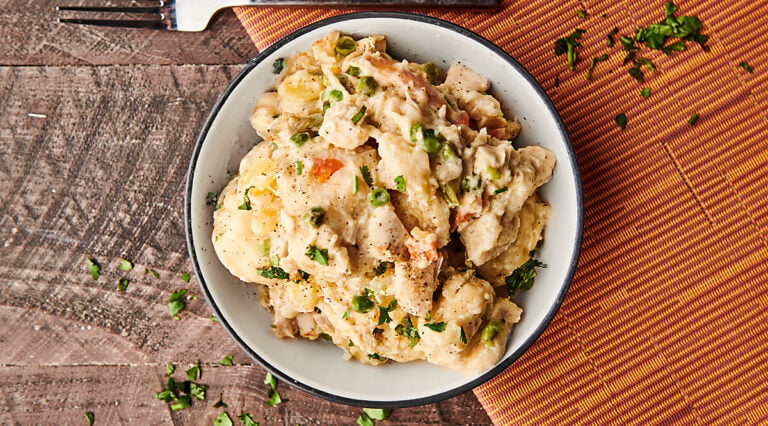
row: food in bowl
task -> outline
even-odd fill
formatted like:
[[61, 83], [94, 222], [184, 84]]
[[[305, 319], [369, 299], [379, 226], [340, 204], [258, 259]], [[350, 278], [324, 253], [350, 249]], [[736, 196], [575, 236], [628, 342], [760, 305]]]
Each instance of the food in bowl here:
[[263, 303], [273, 314], [272, 330], [278, 337], [328, 338], [348, 356], [367, 364], [422, 360], [471, 373], [485, 370], [501, 360], [509, 334], [523, 312], [509, 297], [517, 282], [531, 283], [534, 251], [541, 240], [551, 207], [537, 195], [537, 188], [550, 180], [556, 160], [550, 152], [534, 145], [516, 149], [511, 142], [522, 128], [515, 118], [505, 118], [498, 100], [488, 93], [490, 82], [462, 64], [454, 64], [444, 73], [431, 63], [421, 64], [395, 60], [386, 53], [386, 38], [378, 34], [356, 40], [334, 31], [313, 44], [311, 49], [275, 62], [277, 89], [260, 96], [251, 115], [251, 124], [263, 139], [241, 160], [238, 173], [221, 192], [214, 215], [212, 239], [217, 256], [233, 275], [248, 283], [259, 284]]

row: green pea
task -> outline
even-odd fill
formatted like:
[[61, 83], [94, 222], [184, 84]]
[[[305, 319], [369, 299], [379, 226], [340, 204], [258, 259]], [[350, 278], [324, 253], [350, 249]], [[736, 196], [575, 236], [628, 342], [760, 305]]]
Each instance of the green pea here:
[[309, 140], [310, 136], [308, 132], [301, 132], [295, 134], [290, 137], [290, 141], [294, 143], [298, 146], [301, 146]]
[[324, 219], [325, 211], [322, 207], [312, 207], [309, 211], [304, 214], [303, 219], [305, 223], [309, 226], [313, 228], [319, 228], [322, 224]]
[[356, 87], [358, 94], [365, 96], [371, 96], [375, 93], [378, 86], [376, 82], [372, 77], [364, 76], [359, 79]]
[[350, 66], [348, 69], [347, 74], [349, 74], [351, 76], [359, 76], [360, 72], [360, 70], [359, 68], [354, 66]]
[[495, 180], [500, 178], [501, 176], [500, 172], [496, 167], [488, 166], [487, 171], [491, 179]]
[[489, 346], [494, 346], [494, 340], [497, 336], [500, 333], [504, 330], [504, 326], [496, 319], [491, 319], [488, 323], [483, 329], [481, 337], [483, 341]]
[[417, 143], [423, 136], [422, 137], [423, 128], [420, 124], [416, 123], [415, 123], [411, 126], [410, 131], [410, 139], [412, 143]]
[[346, 36], [341, 36], [337, 41], [335, 45], [335, 49], [336, 53], [341, 54], [339, 55], [345, 56], [351, 53], [356, 50], [357, 45], [355, 41], [352, 37]]
[[440, 140], [436, 137], [433, 129], [425, 129], [423, 132], [423, 147], [426, 152], [430, 154], [437, 153], [441, 148], [441, 144]]
[[368, 198], [371, 204], [376, 207], [385, 205], [389, 201], [390, 197], [388, 191], [383, 188], [375, 188], [368, 194]]
[[343, 93], [340, 90], [334, 89], [329, 92], [329, 96], [332, 101], [337, 102], [341, 101], [343, 97]]
[[374, 302], [370, 300], [367, 295], [357, 295], [352, 298], [351, 306], [354, 311], [361, 313], [366, 313], [370, 311], [374, 306]]

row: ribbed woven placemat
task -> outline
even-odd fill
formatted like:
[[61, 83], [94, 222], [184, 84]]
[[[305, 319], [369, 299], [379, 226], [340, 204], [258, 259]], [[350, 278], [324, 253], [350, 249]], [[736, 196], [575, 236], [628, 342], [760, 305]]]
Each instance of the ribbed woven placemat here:
[[[585, 204], [584, 243], [576, 275], [564, 304], [541, 338], [506, 371], [474, 391], [493, 421], [499, 424], [520, 423], [749, 423], [768, 420], [768, 85], [768, 7], [764, 1], [718, 2], [678, 2], [678, 15], [697, 15], [702, 21], [712, 50], [707, 53], [690, 41], [688, 50], [666, 57], [658, 51], [642, 51], [659, 69], [648, 73], [642, 85], [627, 74], [620, 42], [608, 50], [605, 36], [616, 26], [624, 35], [663, 18], [662, 1], [504, 1], [496, 11], [419, 11], [463, 25], [501, 46], [531, 72], [553, 100], [572, 138], [582, 174]], [[259, 49], [263, 48], [288, 33], [314, 21], [351, 10], [284, 8], [239, 8], [234, 10]], [[569, 35], [576, 27], [585, 29], [576, 72], [567, 71], [564, 56], [553, 55], [553, 40]], [[590, 83], [584, 77], [590, 58], [610, 52], [610, 60], [598, 64]], [[629, 123], [623, 132], [614, 122], [614, 115], [625, 111]], [[737, 65], [743, 60], [756, 68], [751, 75]], [[639, 96], [644, 85], [653, 90], [649, 100]], [[685, 121], [695, 112], [701, 116], [693, 127]], [[580, 9], [588, 11], [587, 19], [576, 17]]]

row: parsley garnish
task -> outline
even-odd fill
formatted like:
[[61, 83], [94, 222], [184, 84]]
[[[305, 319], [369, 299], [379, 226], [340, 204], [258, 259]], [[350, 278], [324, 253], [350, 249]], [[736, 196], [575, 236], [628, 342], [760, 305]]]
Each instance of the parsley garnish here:
[[590, 65], [587, 70], [586, 74], [586, 78], [587, 80], [591, 80], [592, 71], [593, 71], [598, 61], [599, 62], [604, 61], [608, 59], [608, 55], [607, 54], [603, 54], [602, 56], [596, 57], [592, 59]]
[[[651, 24], [644, 28], [638, 28], [636, 33], [635, 38], [639, 43], [645, 43], [649, 48], [654, 49], [661, 50], [666, 54], [670, 54], [672, 50], [685, 50], [684, 40], [691, 40], [701, 45], [704, 50], [709, 50], [705, 44], [708, 40], [708, 36], [701, 34], [702, 22], [695, 16], [682, 16], [675, 19], [674, 14], [678, 9], [672, 2], [664, 2], [665, 19], [655, 24]], [[672, 45], [664, 46], [669, 37], [674, 37], [682, 39]]]
[[100, 274], [100, 267], [96, 261], [96, 260], [91, 258], [87, 258], [86, 263], [88, 267], [89, 272], [92, 278], [92, 280], [96, 280], [99, 278]]
[[697, 113], [692, 114], [687, 121], [688, 124], [692, 126], [696, 123], [699, 117], [699, 114]]
[[305, 255], [318, 263], [323, 266], [328, 266], [328, 249], [321, 249], [314, 245], [310, 245]]
[[168, 308], [171, 315], [175, 317], [178, 313], [182, 311], [185, 307], [184, 297], [187, 292], [187, 289], [180, 289], [171, 293], [169, 299]]
[[388, 313], [396, 308], [397, 304], [396, 300], [392, 300], [387, 307], [379, 306], [380, 313], [377, 325], [381, 325], [385, 323], [391, 322], [392, 320]]
[[187, 408], [191, 406], [191, 399], [189, 396], [183, 395], [185, 396], [179, 396], [177, 400], [171, 405], [172, 410], [176, 411], [177, 410], [181, 410]]
[[222, 397], [223, 394], [221, 392], [218, 400], [213, 406], [213, 407], [218, 408], [222, 407], [226, 408], [227, 406], [227, 404], [223, 402]]
[[133, 263], [128, 260], [124, 258], [120, 260], [119, 269], [123, 271], [128, 272], [132, 270], [134, 266]]
[[417, 328], [413, 326], [410, 316], [406, 316], [402, 323], [395, 328], [395, 332], [399, 335], [403, 336], [408, 338], [410, 342], [410, 346], [413, 347], [419, 342], [420, 338]]
[[342, 316], [342, 319], [348, 319], [350, 314], [349, 308], [348, 310], [347, 308]]
[[241, 413], [238, 417], [244, 426], [258, 426], [258, 423], [255, 422], [250, 414], [243, 412], [241, 412]]
[[394, 267], [393, 262], [390, 262], [380, 261], [377, 266], [376, 265], [373, 269], [376, 276], [380, 276], [384, 274], [389, 267]]
[[87, 412], [86, 411], [85, 416], [88, 422], [89, 426], [92, 426], [94, 423], [95, 418], [93, 412]]
[[445, 330], [446, 324], [445, 322], [440, 322], [438, 323], [425, 323], [424, 326], [434, 331], [438, 332], [442, 332]]
[[218, 321], [216, 317], [212, 315], [208, 317], [211, 322], [218, 323]]
[[274, 266], [267, 268], [257, 268], [256, 273], [265, 278], [274, 279], [289, 279], [289, 274], [279, 267]]
[[646, 87], [645, 87], [641, 89], [641, 96], [647, 99], [648, 98], [650, 97], [651, 93], [651, 92], [650, 88]]
[[118, 280], [117, 290], [121, 292], [125, 292], [129, 283], [129, 280], [126, 278], [122, 278]]
[[172, 365], [168, 365], [166, 368], [165, 378], [170, 376], [174, 373], [175, 369], [176, 368]]
[[238, 206], [239, 211], [240, 210], [251, 210], [251, 205], [248, 193], [252, 186], [250, 186], [245, 190], [244, 195], [244, 201], [242, 205]]
[[208, 192], [206, 196], [206, 205], [214, 205], [216, 210], [217, 209], [219, 208], [218, 201], [219, 191], [214, 191], [216, 192]]
[[229, 416], [226, 412], [222, 412], [218, 417], [213, 420], [213, 426], [233, 426], [233, 422]]
[[220, 361], [220, 365], [225, 366], [233, 366], [233, 356], [231, 355], [227, 355]]
[[373, 180], [368, 166], [365, 166], [365, 165], [360, 167], [360, 171], [363, 179], [368, 186], [371, 187], [373, 186]]
[[267, 405], [271, 407], [273, 407], [283, 402], [283, 401], [280, 395], [277, 390], [271, 389], [268, 393], [268, 398]]
[[277, 381], [273, 375], [269, 372], [267, 372], [264, 380], [264, 384], [268, 385], [274, 390], [275, 390], [277, 385]]
[[508, 191], [508, 189], [506, 186], [495, 190], [494, 193], [495, 194], [499, 194]]
[[625, 114], [626, 113], [621, 113], [617, 115], [616, 114], [615, 120], [617, 124], [621, 129], [625, 129], [627, 122], [627, 118]]
[[374, 426], [375, 422], [364, 412], [358, 417], [357, 422], [359, 426]]
[[577, 13], [577, 15], [578, 17], [583, 19], [587, 17], [587, 12], [584, 10], [579, 10]]
[[285, 60], [283, 58], [279, 58], [274, 61], [272, 65], [274, 74], [280, 74], [284, 68], [286, 64]]
[[366, 106], [362, 106], [358, 112], [352, 117], [351, 121], [355, 124], [362, 120], [365, 115], [367, 110]]
[[367, 355], [369, 359], [377, 360], [383, 362], [387, 361], [389, 359], [386, 357], [384, 357], [380, 355], [377, 353], [373, 353]]
[[608, 47], [613, 47], [614, 45], [614, 38], [617, 34], [619, 30], [617, 27], [614, 27], [613, 29], [607, 36], [608, 41], [607, 44]]
[[573, 70], [577, 57], [575, 48], [582, 45], [576, 41], [587, 31], [580, 29], [576, 29], [570, 36], [558, 39], [554, 44], [554, 50], [556, 55], [559, 56], [563, 54], [567, 54], [567, 63], [569, 69]]
[[363, 413], [358, 417], [357, 422], [359, 426], [374, 426], [375, 423], [374, 420], [385, 420], [392, 414], [392, 409], [385, 409], [381, 408], [377, 409], [367, 408], [363, 408]]
[[207, 388], [205, 385], [198, 384], [194, 382], [190, 382], [189, 387], [190, 385], [189, 395], [201, 401], [205, 399], [205, 392]]
[[463, 327], [461, 327], [460, 330], [460, 342], [464, 344], [467, 344], [467, 340]]
[[194, 380], [198, 380], [201, 376], [201, 370], [199, 364], [199, 359], [198, 362], [192, 367], [186, 370], [186, 375], [188, 380], [192, 381]]
[[747, 63], [748, 62], [740, 62], [738, 65], [750, 73], [753, 73], [754, 69], [754, 68]]
[[401, 192], [405, 192], [406, 190], [406, 184], [403, 176], [402, 175], [395, 177], [394, 181], [396, 185], [396, 189]]
[[630, 76], [631, 76], [640, 82], [644, 82], [643, 81], [644, 76], [640, 68], [639, 64], [635, 66], [628, 69], [628, 72]]
[[188, 273], [184, 272], [180, 274], [180, 278], [187, 283], [191, 282], [190, 281], [190, 276]]
[[366, 293], [361, 295], [356, 295], [352, 298], [351, 305], [352, 309], [357, 312], [362, 313], [366, 313], [370, 311], [374, 307], [374, 303]]
[[524, 264], [517, 268], [508, 276], [505, 279], [506, 286], [509, 294], [513, 294], [518, 289], [528, 290], [532, 287], [536, 276], [535, 267], [545, 267], [547, 266], [533, 257], [536, 255], [536, 249], [529, 251], [529, 259]]

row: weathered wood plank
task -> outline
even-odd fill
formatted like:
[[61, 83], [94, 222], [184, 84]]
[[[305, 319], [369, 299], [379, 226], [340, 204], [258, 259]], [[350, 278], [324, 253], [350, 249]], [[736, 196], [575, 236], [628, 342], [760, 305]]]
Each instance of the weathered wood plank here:
[[[267, 407], [267, 386], [263, 384], [264, 371], [258, 367], [245, 365], [230, 367], [202, 365], [203, 374], [198, 382], [208, 386], [205, 401], [194, 401], [191, 408], [172, 412], [167, 404], [155, 399], [154, 393], [162, 389], [165, 381], [165, 365], [123, 365], [119, 366], [66, 366], [58, 367], [6, 366], [0, 369], [0, 388], [4, 389], [0, 401], [0, 424], [84, 424], [84, 412], [93, 411], [98, 424], [209, 424], [224, 410], [239, 424], [235, 417], [245, 410], [263, 425], [279, 424], [326, 425], [354, 424], [362, 409], [337, 404], [316, 398], [282, 384], [278, 384], [278, 390], [285, 402], [275, 407]], [[387, 425], [460, 424], [489, 424], [488, 419], [471, 392], [441, 403], [422, 407], [395, 410]], [[173, 377], [183, 381], [185, 365], [179, 365]], [[213, 408], [220, 394], [227, 408]]]
[[[208, 320], [210, 313], [202, 298], [189, 301], [180, 321], [173, 321], [165, 308], [170, 291], [183, 287], [200, 297], [196, 284], [181, 281], [178, 273], [189, 270], [182, 224], [183, 184], [195, 136], [215, 99], [240, 66], [145, 66], [65, 67], [0, 67], [0, 194], [0, 388], [7, 391], [0, 401], [0, 423], [80, 423], [85, 410], [93, 410], [104, 423], [207, 423], [218, 413], [209, 406], [222, 391], [234, 416], [243, 408], [268, 424], [328, 424], [353, 423], [360, 410], [323, 401], [283, 385], [283, 396], [291, 401], [273, 410], [264, 405], [263, 371], [238, 350], [219, 325]], [[206, 367], [202, 382], [210, 385], [211, 402], [188, 411], [172, 413], [152, 396], [161, 386], [165, 363], [191, 363], [199, 358]], [[395, 412], [393, 421], [407, 424], [440, 423], [488, 423], [488, 419], [471, 392], [443, 403]], [[102, 275], [96, 282], [90, 279], [83, 260], [94, 256], [102, 265]], [[133, 272], [120, 273], [116, 264], [123, 255], [136, 262]], [[225, 354], [233, 354], [239, 366], [226, 368], [215, 366]], [[117, 292], [116, 280], [124, 275], [132, 280], [126, 293]], [[160, 279], [142, 275], [145, 266], [159, 271]]]
[[55, 23], [57, 5], [131, 4], [127, 1], [57, 0], [42, 0], [22, 3], [14, 0], [0, 0], [0, 55], [0, 65], [21, 65], [124, 64], [233, 64], [244, 63], [258, 52], [231, 10], [222, 11], [215, 16], [207, 30], [199, 33], [188, 33], [142, 29], [120, 29]]

